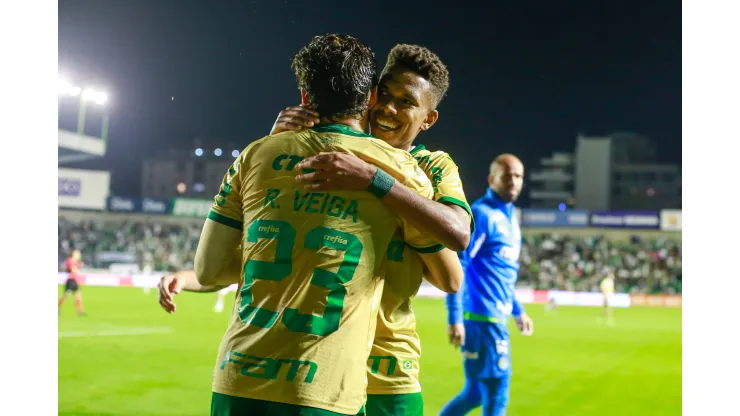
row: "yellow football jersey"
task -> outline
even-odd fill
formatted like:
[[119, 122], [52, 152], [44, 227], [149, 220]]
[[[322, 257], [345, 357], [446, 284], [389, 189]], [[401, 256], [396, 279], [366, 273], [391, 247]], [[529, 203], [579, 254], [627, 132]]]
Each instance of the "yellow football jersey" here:
[[[419, 363], [421, 348], [419, 337], [416, 331], [416, 320], [411, 305], [411, 299], [416, 295], [422, 282], [423, 264], [419, 256], [405, 243], [400, 235], [396, 235], [390, 245], [387, 254], [388, 262], [374, 340], [368, 363], [368, 394], [400, 394], [415, 393], [421, 391], [419, 380]], [[419, 145], [410, 151], [434, 185], [434, 197], [437, 201], [456, 204], [462, 207], [470, 214], [470, 210], [462, 186], [457, 167], [447, 153], [439, 151], [431, 152]]]
[[448, 153], [441, 151], [436, 151], [432, 152], [428, 150], [422, 145], [417, 145], [409, 152], [417, 161], [420, 167], [427, 175], [432, 183], [434, 194], [434, 200], [441, 203], [454, 204], [459, 206], [466, 210], [471, 218], [471, 227], [473, 219], [471, 210], [465, 196], [458, 168]]
[[227, 172], [208, 218], [243, 231], [243, 285], [236, 299], [237, 304], [220, 347], [212, 390], [221, 394], [315, 407], [341, 413], [358, 413], [365, 397], [367, 360], [375, 324], [377, 299], [381, 295], [386, 249], [400, 226], [406, 242], [420, 250], [432, 252], [443, 247], [406, 224], [370, 192], [307, 192], [295, 180], [295, 165], [304, 158], [321, 152], [338, 151], [351, 153], [370, 161], [422, 196], [431, 198], [433, 193], [430, 181], [408, 153], [394, 149], [385, 143], [342, 125], [330, 125], [297, 132], [286, 132], [258, 140], [247, 147]]

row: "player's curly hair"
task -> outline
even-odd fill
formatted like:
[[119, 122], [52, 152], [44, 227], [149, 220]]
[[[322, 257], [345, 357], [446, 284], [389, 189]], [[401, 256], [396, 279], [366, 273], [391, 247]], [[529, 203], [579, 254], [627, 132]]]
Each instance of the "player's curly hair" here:
[[360, 114], [367, 109], [368, 99], [372, 89], [377, 83], [377, 69], [374, 54], [370, 48], [352, 36], [340, 34], [327, 34], [315, 37], [297, 53], [292, 62], [292, 67], [295, 72], [299, 88], [306, 91], [311, 107], [321, 114], [330, 117], [336, 117]]
[[425, 79], [431, 84], [435, 100], [435, 106], [441, 102], [449, 87], [449, 73], [446, 66], [436, 54], [424, 47], [416, 45], [399, 44], [392, 48], [388, 55], [386, 63], [382, 73], [384, 75], [393, 68], [400, 67], [412, 71]]

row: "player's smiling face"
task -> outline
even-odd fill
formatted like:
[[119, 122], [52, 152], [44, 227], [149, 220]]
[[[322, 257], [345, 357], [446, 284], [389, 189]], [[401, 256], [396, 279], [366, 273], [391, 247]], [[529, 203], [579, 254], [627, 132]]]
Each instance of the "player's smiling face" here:
[[427, 80], [415, 73], [398, 67], [387, 72], [381, 78], [378, 89], [378, 98], [370, 113], [370, 126], [371, 134], [377, 138], [383, 140], [395, 148], [409, 150], [412, 143], [420, 131], [429, 129], [437, 120], [438, 114], [434, 107], [434, 96], [432, 90], [432, 86]]

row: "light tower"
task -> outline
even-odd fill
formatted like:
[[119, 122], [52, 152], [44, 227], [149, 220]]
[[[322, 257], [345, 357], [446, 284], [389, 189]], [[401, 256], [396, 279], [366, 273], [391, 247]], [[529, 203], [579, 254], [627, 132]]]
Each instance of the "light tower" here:
[[[83, 87], [74, 83], [64, 76], [59, 75], [58, 82], [58, 108], [61, 112], [62, 102], [68, 100], [78, 101], [78, 112], [77, 131], [75, 132], [59, 129], [59, 160], [60, 164], [104, 156], [109, 132], [108, 94], [102, 89], [92, 86]], [[91, 136], [85, 134], [87, 106], [91, 104], [100, 107], [102, 111], [102, 119], [100, 136], [95, 135]]]

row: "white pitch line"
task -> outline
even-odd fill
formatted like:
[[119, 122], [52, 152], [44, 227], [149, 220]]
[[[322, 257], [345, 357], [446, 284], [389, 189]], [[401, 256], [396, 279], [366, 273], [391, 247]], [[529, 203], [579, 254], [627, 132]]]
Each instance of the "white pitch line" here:
[[87, 331], [74, 331], [58, 332], [58, 338], [69, 337], [105, 336], [124, 336], [148, 334], [154, 334], [171, 332], [173, 328], [165, 327], [146, 327], [142, 328], [137, 328], [121, 329], [109, 330]]

